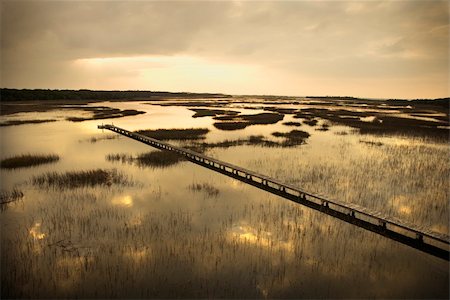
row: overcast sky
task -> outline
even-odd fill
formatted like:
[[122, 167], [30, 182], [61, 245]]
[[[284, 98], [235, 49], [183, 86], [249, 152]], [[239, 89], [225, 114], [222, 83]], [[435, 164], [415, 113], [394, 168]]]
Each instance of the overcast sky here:
[[105, 1], [97, 2], [67, 1], [41, 2], [1, 1], [1, 86], [14, 88], [127, 89], [203, 92], [217, 92], [237, 94], [312, 95], [343, 95], [378, 98], [427, 98], [448, 97], [449, 49], [449, 3], [445, 1], [425, 1], [418, 1], [205, 1]]

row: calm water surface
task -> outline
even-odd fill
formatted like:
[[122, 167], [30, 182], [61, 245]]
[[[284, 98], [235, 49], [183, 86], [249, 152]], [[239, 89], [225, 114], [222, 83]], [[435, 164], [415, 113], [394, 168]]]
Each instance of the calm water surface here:
[[[168, 128], [210, 128], [205, 141], [214, 142], [258, 135], [277, 141], [270, 133], [277, 131], [286, 132], [296, 128], [311, 133], [306, 144], [291, 148], [272, 148], [257, 146], [245, 146], [209, 149], [206, 154], [338, 200], [352, 202], [448, 234], [449, 230], [449, 145], [417, 138], [361, 135], [344, 126], [332, 126], [329, 131], [318, 131], [312, 126], [289, 127], [279, 123], [271, 125], [254, 125], [238, 131], [221, 131], [214, 128], [212, 117], [192, 118], [193, 112], [184, 107], [151, 105], [138, 102], [94, 103], [124, 109], [146, 110], [146, 114], [116, 119], [74, 123], [62, 120], [57, 122], [4, 127], [0, 128], [2, 158], [25, 153], [57, 153], [61, 158], [59, 162], [31, 168], [1, 171], [2, 190], [21, 189], [25, 197], [1, 212], [1, 265], [2, 295], [27, 298], [93, 297], [146, 298], [158, 297], [345, 298], [449, 298], [449, 263], [270, 194], [188, 162], [181, 162], [168, 168], [152, 168], [107, 161], [106, 154], [125, 153], [133, 155], [156, 150], [128, 138], [101, 139], [114, 134], [96, 129], [98, 124], [109, 123], [130, 130]], [[116, 169], [124, 173], [135, 185], [69, 189], [37, 188], [30, 183], [30, 178], [48, 171], [61, 172], [96, 168]], [[263, 103], [233, 103], [228, 108], [252, 114], [262, 112]], [[43, 119], [55, 116], [55, 112], [23, 114], [19, 117]], [[283, 121], [300, 121], [287, 114]], [[2, 119], [19, 118], [13, 115]]]

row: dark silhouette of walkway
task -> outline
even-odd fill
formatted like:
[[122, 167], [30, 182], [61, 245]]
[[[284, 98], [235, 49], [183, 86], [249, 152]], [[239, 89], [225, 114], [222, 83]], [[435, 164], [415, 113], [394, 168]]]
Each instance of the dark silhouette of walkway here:
[[98, 128], [110, 130], [144, 143], [156, 148], [163, 150], [175, 152], [183, 156], [188, 160], [199, 165], [223, 174], [282, 197], [324, 213], [357, 226], [368, 230], [448, 261], [449, 259], [449, 251], [450, 239], [448, 235], [438, 233], [386, 216], [381, 213], [372, 211], [354, 204], [341, 202], [334, 200], [327, 199], [321, 196], [310, 194], [294, 186], [283, 183], [277, 180], [254, 172], [204, 155], [190, 150], [175, 146], [169, 144], [137, 133], [131, 132], [113, 125], [99, 125]]

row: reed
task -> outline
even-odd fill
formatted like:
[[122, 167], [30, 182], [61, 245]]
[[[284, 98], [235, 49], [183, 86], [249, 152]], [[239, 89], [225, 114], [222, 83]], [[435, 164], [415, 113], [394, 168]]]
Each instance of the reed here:
[[30, 167], [44, 164], [57, 162], [59, 160], [59, 156], [55, 154], [40, 155], [38, 154], [24, 154], [7, 158], [0, 161], [0, 168], [9, 169], [22, 168], [26, 167]]
[[162, 140], [187, 140], [204, 139], [206, 134], [210, 131], [206, 128], [190, 128], [188, 129], [168, 129], [146, 130], [141, 130], [137, 131], [137, 133], [145, 135], [155, 139]]
[[11, 191], [6, 191], [4, 190], [0, 191], [0, 205], [2, 205], [2, 206], [8, 203], [14, 202], [20, 199], [24, 196], [23, 192], [15, 188]]
[[124, 153], [112, 154], [106, 155], [105, 160], [113, 162], [118, 161], [122, 163], [134, 164], [140, 167], [154, 167], [159, 168], [168, 167], [176, 164], [179, 162], [184, 160], [184, 158], [177, 154], [173, 152], [167, 151], [151, 151], [153, 152], [141, 153], [135, 157]]
[[127, 186], [132, 184], [128, 177], [115, 169], [110, 170], [96, 169], [83, 171], [74, 171], [62, 173], [50, 172], [37, 176], [32, 177], [32, 184], [41, 187], [51, 187], [59, 189], [67, 189], [82, 187], [107, 186], [116, 185]]

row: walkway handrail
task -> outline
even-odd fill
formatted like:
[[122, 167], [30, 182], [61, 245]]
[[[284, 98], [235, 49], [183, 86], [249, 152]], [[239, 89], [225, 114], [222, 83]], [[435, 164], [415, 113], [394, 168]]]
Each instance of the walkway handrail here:
[[[429, 253], [431, 252], [421, 249], [423, 244], [427, 247], [436, 247], [445, 252], [435, 256], [448, 259], [449, 253], [450, 238], [448, 235], [434, 232], [425, 228], [399, 220], [351, 203], [346, 203], [335, 200], [331, 200], [321, 195], [312, 194], [290, 184], [283, 183], [275, 179], [223, 161], [180, 147], [175, 146], [147, 136], [120, 128], [113, 125], [99, 125], [98, 129], [107, 129], [148, 144], [159, 149], [173, 151], [184, 156], [191, 161], [219, 172], [294, 201], [322, 211], [328, 214], [385, 236], [392, 234], [397, 235], [394, 239], [406, 244], [411, 243], [410, 246]], [[445, 250], [433, 243], [427, 243], [426, 239], [443, 244]], [[398, 229], [406, 231], [406, 233], [398, 232]], [[401, 239], [407, 239], [402, 242]]]

